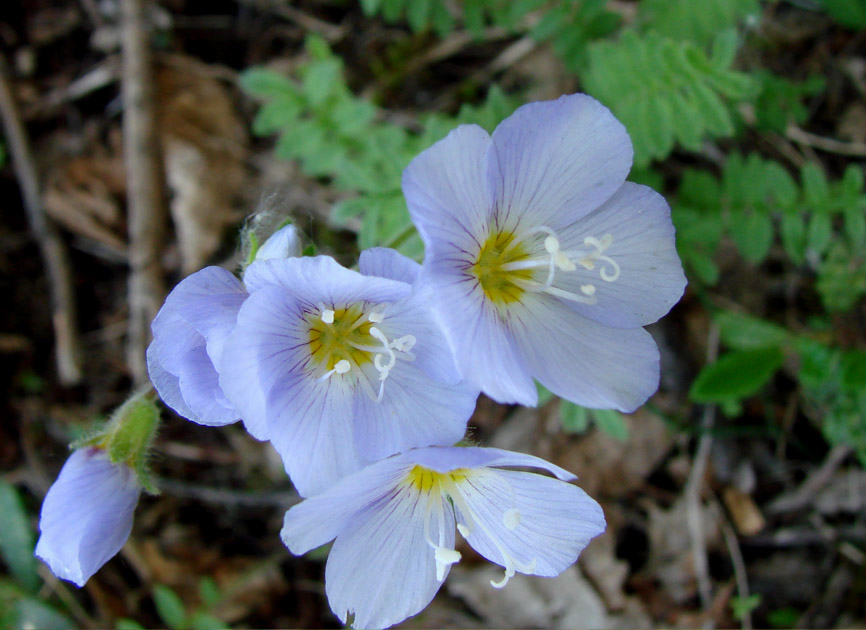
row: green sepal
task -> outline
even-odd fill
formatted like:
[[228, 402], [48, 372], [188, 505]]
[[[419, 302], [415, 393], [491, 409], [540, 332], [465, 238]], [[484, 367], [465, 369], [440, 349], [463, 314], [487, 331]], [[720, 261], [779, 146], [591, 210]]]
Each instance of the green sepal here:
[[244, 235], [248, 240], [248, 249], [249, 253], [243, 267], [244, 269], [250, 265], [254, 261], [260, 247], [260, 244], [258, 238], [253, 230], [249, 230], [244, 233]]
[[160, 421], [160, 412], [154, 400], [152, 389], [134, 395], [115, 411], [102, 436], [101, 442], [92, 445], [104, 447], [112, 464], [125, 464], [134, 470], [139, 481], [145, 491], [151, 494], [160, 493], [151, 480], [148, 464], [150, 448], [158, 430]]

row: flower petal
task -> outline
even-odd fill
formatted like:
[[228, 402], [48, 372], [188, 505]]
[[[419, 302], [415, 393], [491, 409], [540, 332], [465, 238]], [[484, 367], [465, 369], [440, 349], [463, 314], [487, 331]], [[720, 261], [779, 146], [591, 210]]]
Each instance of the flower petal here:
[[[387, 628], [423, 610], [434, 597], [448, 573], [447, 566], [441, 580], [437, 580], [434, 553], [425, 536], [425, 522], [429, 517], [429, 496], [407, 486], [403, 486], [384, 503], [374, 506], [358, 516], [356, 525], [336, 538], [326, 565], [326, 590], [332, 611], [345, 623], [349, 614], [354, 613], [353, 627], [358, 628]], [[455, 524], [452, 509], [442, 504], [444, 519], [442, 546], [453, 550]], [[440, 530], [436, 519], [431, 519], [430, 534], [432, 540], [439, 540]]]
[[416, 464], [438, 472], [448, 472], [461, 468], [501, 467], [507, 466], [539, 468], [550, 472], [565, 481], [576, 479], [575, 475], [564, 469], [538, 457], [526, 454], [496, 448], [478, 447], [435, 446], [431, 447], [414, 449], [405, 453], [404, 457]]
[[561, 247], [564, 251], [585, 250], [584, 238], [589, 237], [600, 239], [609, 234], [614, 238], [610, 246], [603, 252], [619, 266], [618, 278], [612, 282], [603, 281], [599, 274], [599, 267], [605, 267], [604, 261], [598, 261], [596, 270], [587, 270], [580, 266], [573, 272], [558, 273], [553, 286], [580, 295], [581, 285], [592, 284], [597, 304], [589, 305], [571, 301], [567, 302], [573, 309], [585, 316], [609, 326], [632, 328], [653, 323], [669, 311], [682, 295], [686, 281], [675, 246], [674, 229], [670, 216], [670, 209], [663, 197], [648, 187], [626, 182], [603, 206], [560, 233]]
[[317, 492], [359, 466], [354, 450], [352, 427], [352, 392], [338, 379], [320, 380], [305, 367], [310, 358], [302, 303], [280, 286], [270, 285], [253, 292], [240, 310], [236, 327], [226, 344], [220, 371], [220, 385], [242, 416], [249, 431], [256, 437], [269, 439], [280, 454], [292, 480], [302, 497]]
[[502, 322], [497, 311], [484, 299], [482, 291], [472, 279], [454, 274], [437, 274], [432, 269], [429, 275], [425, 273], [422, 282], [429, 285], [436, 298], [435, 304], [456, 359], [458, 367], [465, 379], [495, 400], [502, 403], [516, 403], [531, 406], [537, 404], [537, 390], [525, 363], [517, 350], [517, 344], [510, 329]]
[[590, 540], [605, 530], [605, 520], [601, 507], [581, 489], [569, 483], [533, 473], [490, 469], [469, 475], [457, 484], [472, 516], [469, 520], [458, 505], [458, 522], [469, 528], [467, 540], [473, 548], [490, 561], [505, 567], [509, 564], [502, 552], [517, 562], [516, 570], [523, 573], [550, 577], [557, 575], [573, 564]]
[[410, 284], [414, 284], [420, 274], [421, 266], [413, 260], [401, 254], [396, 250], [384, 247], [373, 247], [361, 252], [359, 258], [359, 269], [362, 274], [396, 280]]
[[376, 402], [364, 395], [355, 397], [355, 441], [359, 454], [370, 462], [410, 448], [435, 444], [450, 446], [463, 438], [467, 422], [475, 407], [478, 391], [475, 387], [465, 384], [456, 385], [439, 382], [428, 377], [420, 368], [417, 362], [399, 362], [385, 382], [382, 401]]
[[585, 406], [597, 408], [613, 408], [630, 413], [643, 403], [658, 388], [659, 374], [659, 353], [652, 338], [643, 328], [625, 329], [609, 328], [579, 315], [559, 300], [542, 295], [527, 295], [522, 304], [510, 309], [515, 328], [521, 328], [518, 337], [520, 347], [528, 362], [533, 375], [549, 390], [566, 399]]
[[267, 430], [269, 439], [282, 458], [287, 472], [300, 495], [306, 497], [321, 492], [346, 475], [359, 469], [361, 465], [354, 444], [352, 405], [353, 392], [337, 380], [316, 381], [307, 375], [287, 375], [286, 380], [274, 386], [267, 396]]
[[155, 346], [152, 342], [147, 349], [146, 355], [148, 374], [151, 381], [163, 402], [184, 418], [192, 419], [197, 416], [186, 403], [180, 389], [179, 377], [167, 371], [160, 362], [158, 354], [155, 350]]
[[477, 251], [491, 217], [492, 200], [488, 186], [486, 171], [487, 156], [491, 143], [489, 134], [478, 125], [461, 125], [413, 159], [403, 173], [402, 186], [410, 214], [426, 246], [428, 257], [439, 242], [448, 242], [463, 246], [474, 243]]
[[399, 456], [382, 460], [342, 479], [324, 491], [311, 497], [292, 507], [285, 514], [281, 538], [293, 554], [300, 555], [325, 544], [338, 536], [343, 530], [353, 526], [357, 515], [380, 503], [406, 476], [412, 464], [405, 457]]
[[44, 499], [40, 519], [40, 537], [34, 553], [48, 564], [54, 574], [81, 586], [104, 564], [120, 550], [130, 533], [140, 488], [132, 470], [124, 464], [112, 464], [104, 452], [94, 448], [83, 448], [72, 453]]
[[546, 225], [555, 230], [572, 223], [601, 205], [622, 185], [632, 164], [633, 152], [631, 142], [623, 125], [599, 102], [584, 94], [565, 95], [554, 101], [532, 103], [522, 106], [498, 126], [492, 137], [493, 149], [489, 165], [489, 178], [494, 191], [497, 220], [504, 226], [523, 221], [530, 226]]
[[302, 252], [302, 246], [299, 233], [294, 225], [288, 224], [273, 233], [259, 248], [255, 255], [255, 261], [259, 261], [271, 259], [282, 259], [301, 256]]
[[326, 256], [263, 260], [250, 265], [244, 277], [247, 288], [252, 293], [266, 286], [282, 287], [288, 294], [306, 305], [313, 307], [322, 302], [328, 305], [334, 305], [364, 301], [380, 303], [393, 302], [409, 295], [412, 287], [405, 283], [374, 276], [365, 276], [341, 266], [333, 258]]

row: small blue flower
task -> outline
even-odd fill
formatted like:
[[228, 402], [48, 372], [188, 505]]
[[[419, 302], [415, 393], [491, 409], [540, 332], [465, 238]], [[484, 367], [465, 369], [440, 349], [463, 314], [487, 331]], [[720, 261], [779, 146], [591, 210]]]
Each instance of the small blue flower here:
[[224, 346], [220, 367], [220, 385], [246, 422], [266, 427], [268, 438], [281, 455], [291, 479], [303, 497], [319, 492], [366, 463], [418, 445], [452, 444], [463, 437], [467, 421], [474, 408], [478, 389], [462, 383], [447, 341], [427, 305], [430, 299], [428, 290], [415, 291], [410, 283], [369, 274], [379, 273], [409, 280], [418, 273], [417, 265], [390, 250], [367, 251], [361, 258], [361, 273], [342, 268], [334, 259], [325, 256], [263, 261], [250, 266], [244, 279], [250, 295], [238, 312], [237, 325]]
[[[220, 426], [236, 422], [240, 415], [220, 388], [218, 370], [224, 342], [236, 323], [238, 311], [248, 295], [245, 285], [226, 269], [212, 266], [191, 274], [175, 287], [152, 323], [153, 341], [147, 351], [148, 370], [152, 382], [163, 401], [180, 415], [199, 424], [210, 426]], [[276, 232], [257, 250], [254, 262], [246, 270], [258, 265], [259, 261], [291, 257], [300, 255], [300, 239], [295, 226], [287, 225]], [[265, 426], [245, 421], [246, 429], [257, 439], [267, 439]]]
[[175, 287], [152, 323], [153, 340], [146, 353], [150, 378], [163, 401], [180, 415], [199, 424], [210, 426], [219, 426], [236, 422], [240, 416], [220, 389], [217, 368], [225, 339], [234, 327], [240, 307], [248, 295], [242, 283], [229, 270], [212, 266], [191, 274]]
[[120, 550], [131, 532], [134, 511], [138, 501], [141, 488], [132, 469], [124, 463], [113, 464], [103, 449], [88, 447], [73, 452], [64, 465], [57, 479], [48, 492], [43, 502], [40, 519], [40, 535], [34, 554], [42, 559], [58, 577], [71, 581], [80, 587], [104, 564]]
[[589, 96], [577, 94], [523, 106], [498, 126], [492, 136], [476, 125], [464, 125], [416, 157], [403, 173], [403, 189], [411, 215], [426, 246], [422, 282], [429, 285], [465, 377], [497, 401], [534, 405], [538, 401], [533, 377], [559, 396], [587, 406], [632, 411], [658, 388], [659, 355], [651, 336], [641, 328], [663, 316], [681, 296], [686, 282], [676, 251], [669, 207], [662, 197], [647, 187], [625, 182], [632, 160], [632, 145], [624, 128], [607, 109]]
[[[536, 457], [492, 448], [429, 447], [413, 450], [378, 462], [342, 480], [327, 490], [287, 510], [281, 539], [294, 554], [302, 554], [335, 539], [326, 566], [326, 591], [332, 611], [344, 622], [353, 613], [355, 628], [385, 628], [421, 611], [431, 601], [449, 571], [462, 556], [455, 549], [455, 528], [480, 555], [504, 568], [504, 577], [491, 585], [500, 589], [517, 572], [541, 576], [556, 576], [572, 564], [589, 541], [606, 528], [601, 507], [581, 489], [565, 481], [575, 479], [569, 472]], [[509, 470], [505, 467], [538, 468], [551, 472], [557, 479], [530, 472]]]

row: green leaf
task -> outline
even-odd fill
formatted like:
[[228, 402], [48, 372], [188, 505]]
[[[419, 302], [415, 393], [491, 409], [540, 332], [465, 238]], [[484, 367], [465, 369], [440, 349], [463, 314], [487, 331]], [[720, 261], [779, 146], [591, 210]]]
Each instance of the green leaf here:
[[199, 593], [202, 601], [205, 607], [211, 608], [217, 605], [221, 599], [221, 594], [218, 586], [213, 578], [209, 576], [203, 576], [199, 583]]
[[[689, 42], [683, 42], [651, 32], [641, 36], [633, 31], [625, 31], [619, 41], [599, 41], [588, 45], [588, 69], [582, 74], [586, 91], [610, 107], [632, 136], [636, 167], [643, 167], [652, 159], [665, 158], [673, 148], [673, 141], [696, 150], [703, 138], [730, 135], [735, 130], [725, 99], [738, 100], [751, 97], [758, 84], [750, 77], [720, 64], [731, 54], [721, 49], [712, 62], [704, 50]], [[730, 46], [731, 42], [723, 38], [719, 46]]]
[[691, 398], [697, 402], [719, 402], [732, 399], [737, 400], [754, 394], [764, 386], [781, 366], [784, 359], [782, 351], [776, 347], [729, 352], [723, 355], [714, 363], [704, 367], [698, 375], [690, 391]]
[[783, 246], [786, 252], [793, 262], [801, 265], [805, 260], [805, 256], [807, 245], [807, 241], [806, 228], [801, 214], [797, 213], [787, 213], [782, 216], [780, 223], [780, 234]]
[[853, 390], [866, 390], [866, 352], [858, 350], [850, 350], [843, 353], [840, 364], [841, 378], [841, 383], [843, 387]]
[[836, 240], [829, 249], [826, 256], [819, 266], [816, 287], [827, 310], [833, 312], [842, 312], [850, 310], [866, 293], [866, 254], [861, 250], [854, 250], [845, 242], [841, 240]]
[[620, 441], [627, 441], [628, 437], [628, 427], [622, 414], [614, 410], [607, 410], [591, 409], [589, 412], [599, 429], [611, 436]]
[[135, 621], [131, 619], [125, 618], [121, 618], [117, 620], [115, 626], [115, 630], [145, 630], [144, 626]]
[[201, 612], [196, 612], [190, 620], [189, 627], [193, 630], [222, 630], [229, 627], [225, 622], [214, 616]]
[[0, 552], [10, 572], [18, 581], [21, 586], [30, 591], [35, 591], [41, 583], [37, 573], [37, 562], [34, 556], [34, 539], [28, 516], [17, 490], [14, 486], [0, 480]]
[[240, 74], [240, 83], [243, 90], [252, 95], [264, 98], [272, 98], [289, 95], [293, 93], [295, 88], [291, 80], [284, 76], [270, 70], [263, 68], [251, 68]]
[[586, 408], [561, 399], [559, 412], [563, 429], [566, 433], [573, 434], [582, 434], [588, 429], [589, 423], [589, 416]]
[[827, 12], [840, 24], [850, 29], [855, 30], [866, 28], [866, 3], [862, 0], [820, 0]]
[[830, 195], [827, 181], [823, 171], [820, 166], [813, 162], [808, 162], [801, 168], [801, 178], [802, 178], [805, 201], [813, 211], [826, 209], [829, 201]]
[[[760, 8], [757, 0], [704, 0], [698, 8], [693, 0], [642, 0], [638, 5], [638, 23], [643, 30], [653, 30], [674, 39], [690, 41], [702, 46], [708, 45], [723, 31], [730, 33], [737, 24], [749, 16], [758, 14]], [[716, 53], [723, 59], [734, 54], [727, 50]], [[731, 46], [726, 43], [721, 46]]]
[[553, 399], [555, 395], [538, 382], [536, 381], [535, 383], [538, 396], [538, 401], [537, 406], [542, 406], [552, 399]]
[[758, 318], [729, 311], [721, 311], [715, 318], [720, 330], [720, 338], [725, 345], [734, 350], [746, 350], [762, 348], [781, 347], [788, 342], [790, 334], [785, 328]]
[[762, 262], [767, 255], [772, 244], [774, 233], [772, 221], [769, 215], [764, 213], [753, 210], [754, 211], [732, 213], [729, 228], [730, 233], [743, 257], [747, 260], [755, 264]]
[[173, 590], [166, 586], [158, 583], [153, 590], [153, 599], [157, 612], [162, 620], [166, 625], [174, 630], [182, 630], [186, 627], [187, 614], [182, 600]]
[[59, 612], [44, 602], [32, 597], [24, 597], [17, 602], [15, 606], [16, 619], [14, 627], [38, 630], [42, 629], [49, 630], [63, 630], [75, 628], [76, 624], [65, 615]]

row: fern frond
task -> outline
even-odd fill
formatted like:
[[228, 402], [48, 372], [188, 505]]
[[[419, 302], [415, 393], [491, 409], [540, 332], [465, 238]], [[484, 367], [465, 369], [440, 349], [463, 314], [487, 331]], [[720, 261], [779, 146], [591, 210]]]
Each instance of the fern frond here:
[[644, 0], [638, 4], [638, 14], [637, 21], [642, 31], [655, 31], [661, 35], [680, 41], [688, 41], [704, 47], [709, 46], [720, 32], [736, 27], [738, 23], [747, 20], [756, 20], [760, 12], [759, 0], [703, 0], [697, 4], [694, 0]]
[[[677, 143], [689, 150], [698, 150], [703, 138], [731, 136], [734, 131], [734, 122], [727, 102], [746, 99], [755, 93], [755, 82], [745, 74], [729, 69], [732, 59], [726, 54], [707, 55], [700, 47], [687, 42], [681, 42], [653, 33], [642, 36], [633, 31], [626, 31], [618, 42], [602, 41], [589, 46], [589, 66], [583, 82], [586, 90], [609, 107], [626, 126], [634, 144], [636, 166], [643, 167], [652, 159], [665, 158]], [[730, 35], [718, 40], [718, 47], [730, 48]]]
[[[309, 61], [299, 66], [296, 77], [286, 77], [265, 69], [250, 69], [242, 75], [242, 85], [246, 91], [264, 102], [253, 123], [253, 131], [259, 135], [277, 135], [274, 154], [281, 159], [297, 161], [308, 176], [326, 178], [348, 197], [333, 208], [331, 217], [336, 224], [359, 226], [358, 241], [362, 248], [385, 244], [405, 233], [411, 224], [401, 189], [401, 173], [413, 157], [461, 123], [477, 123], [490, 131], [516, 108], [516, 102], [494, 86], [490, 91], [485, 102], [477, 106], [464, 106], [456, 117], [434, 114], [422, 118], [420, 133], [384, 120], [385, 115], [370, 102], [354, 96], [346, 83], [339, 60], [319, 37], [311, 37], [307, 43]], [[402, 243], [400, 248], [407, 256], [421, 256], [421, 244], [416, 235]]]

